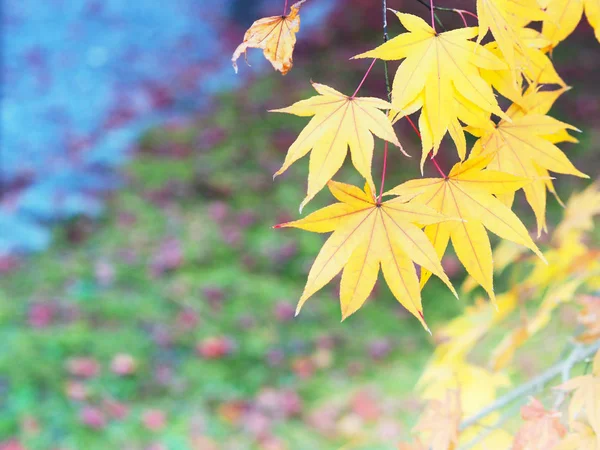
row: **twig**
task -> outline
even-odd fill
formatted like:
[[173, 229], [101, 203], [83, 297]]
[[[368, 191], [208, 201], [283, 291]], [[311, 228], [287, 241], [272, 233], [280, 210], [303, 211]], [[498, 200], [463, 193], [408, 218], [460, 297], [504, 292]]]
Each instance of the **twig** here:
[[[382, 0], [383, 16], [383, 40], [385, 44], [389, 39], [387, 29], [387, 7], [386, 0]], [[383, 59], [384, 65], [384, 71], [385, 81], [387, 92], [388, 102], [391, 101], [391, 92], [389, 80], [388, 68], [387, 61]]]
[[487, 428], [481, 432], [474, 438], [463, 446], [461, 446], [459, 450], [467, 450], [474, 447], [481, 442], [486, 439], [489, 435], [500, 427], [508, 420], [514, 417], [518, 410], [520, 406], [519, 404], [515, 404], [508, 408], [508, 409], [494, 424], [485, 427]]
[[[377, 200], [379, 204], [381, 203], [384, 187], [387, 166], [388, 146], [387, 140], [384, 144], [384, 152], [382, 172], [381, 183], [379, 196]], [[388, 41], [387, 22], [387, 0], [382, 0], [383, 29], [383, 39], [384, 43]], [[391, 101], [391, 89], [389, 80], [387, 60], [384, 60], [384, 72], [387, 96], [388, 102]], [[390, 112], [388, 111], [390, 110], [386, 111], [386, 115]]]
[[459, 428], [462, 431], [473, 425], [477, 424], [480, 420], [495, 411], [504, 407], [519, 398], [542, 387], [551, 380], [559, 375], [563, 374], [567, 370], [569, 370], [577, 363], [592, 355], [600, 349], [600, 340], [589, 346], [576, 345], [566, 359], [554, 365], [538, 376], [504, 395], [471, 417], [463, 421]]

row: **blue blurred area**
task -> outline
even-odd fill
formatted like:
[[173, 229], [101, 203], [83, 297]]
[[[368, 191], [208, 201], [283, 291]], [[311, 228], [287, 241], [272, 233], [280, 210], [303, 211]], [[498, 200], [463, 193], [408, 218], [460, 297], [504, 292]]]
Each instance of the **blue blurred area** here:
[[[0, 206], [0, 254], [43, 250], [50, 242], [49, 226], [52, 222], [79, 215], [96, 216], [103, 211], [98, 194], [119, 186], [114, 170], [130, 158], [130, 149], [142, 130], [167, 117], [189, 114], [202, 108], [209, 95], [220, 90], [233, 88], [244, 80], [244, 76], [236, 77], [230, 65], [230, 56], [234, 48], [230, 40], [219, 38], [238, 21], [238, 27], [247, 25], [255, 11], [273, 10], [271, 3], [239, 0], [133, 0], [5, 0], [3, 17], [4, 52], [1, 129], [0, 168], [2, 199]], [[333, 1], [326, 1], [309, 9], [303, 19], [303, 28], [319, 22], [332, 6]], [[267, 66], [261, 61], [251, 70], [260, 70]]]

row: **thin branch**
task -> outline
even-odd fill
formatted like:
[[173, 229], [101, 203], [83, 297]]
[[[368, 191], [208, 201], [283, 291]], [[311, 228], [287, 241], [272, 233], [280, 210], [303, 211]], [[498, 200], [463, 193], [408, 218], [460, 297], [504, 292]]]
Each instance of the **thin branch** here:
[[[382, 0], [383, 14], [383, 40], [385, 44], [389, 39], [387, 29], [387, 9], [386, 0]], [[388, 68], [387, 60], [383, 60], [384, 64], [384, 72], [386, 88], [387, 92], [388, 102], [391, 101], [391, 92], [389, 79]]]
[[504, 424], [508, 420], [515, 417], [518, 413], [520, 406], [519, 404], [515, 404], [508, 408], [508, 410], [492, 425], [488, 426], [474, 438], [463, 446], [461, 446], [459, 450], [467, 450], [474, 447], [480, 443], [484, 440], [492, 433]]
[[[378, 203], [381, 203], [382, 195], [383, 195], [385, 179], [387, 168], [388, 144], [385, 140], [384, 147], [384, 152], [382, 172], [380, 191], [378, 199]], [[388, 41], [387, 22], [387, 0], [382, 0], [383, 29], [383, 39], [384, 43]], [[384, 72], [387, 96], [388, 102], [391, 101], [391, 89], [389, 80], [388, 69], [387, 61], [384, 60]], [[389, 110], [386, 111], [386, 115], [389, 114]]]
[[596, 353], [600, 348], [600, 340], [589, 346], [575, 345], [572, 351], [566, 359], [554, 365], [538, 376], [504, 395], [471, 417], [463, 421], [459, 428], [462, 431], [471, 426], [476, 424], [482, 419], [491, 413], [506, 406], [515, 400], [539, 389], [556, 377], [564, 373], [565, 370], [569, 370], [576, 364]]

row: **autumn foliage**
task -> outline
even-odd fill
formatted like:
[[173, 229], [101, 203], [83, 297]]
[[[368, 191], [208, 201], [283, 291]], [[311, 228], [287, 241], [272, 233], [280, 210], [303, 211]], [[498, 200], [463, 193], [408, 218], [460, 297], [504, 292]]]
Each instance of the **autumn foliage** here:
[[[560, 148], [561, 143], [578, 141], [573, 135], [581, 130], [548, 114], [555, 100], [570, 89], [552, 64], [552, 50], [572, 32], [584, 13], [599, 36], [600, 3], [596, 0], [476, 0], [476, 13], [429, 4], [430, 20], [383, 8], [384, 16], [391, 11], [405, 31], [384, 42], [376, 48], [356, 55], [351, 59], [373, 59], [365, 77], [377, 61], [401, 61], [385, 99], [357, 95], [365, 79], [350, 96], [324, 84], [312, 83], [317, 95], [273, 111], [307, 118], [306, 126], [290, 146], [278, 175], [289, 169], [298, 159], [310, 154], [307, 191], [299, 211], [326, 187], [338, 202], [275, 228], [293, 227], [317, 233], [331, 233], [313, 263], [297, 309], [341, 272], [340, 300], [343, 320], [358, 310], [372, 292], [380, 270], [395, 298], [427, 328], [420, 295], [432, 273], [442, 280], [454, 294], [458, 295], [440, 264], [450, 244], [469, 276], [462, 289], [464, 293], [480, 285], [492, 304], [482, 299], [434, 334], [439, 343], [418, 385], [419, 392], [429, 403], [414, 431], [418, 439], [399, 448], [472, 448], [555, 449], [600, 448], [600, 353], [596, 354], [591, 373], [568, 380], [556, 388], [563, 398], [572, 393], [567, 418], [533, 398], [521, 410], [523, 426], [512, 436], [497, 423], [497, 412], [479, 414], [511, 381], [501, 372], [511, 361], [516, 351], [550, 322], [552, 312], [562, 303], [571, 302], [579, 288], [599, 289], [600, 253], [585, 246], [583, 235], [593, 227], [592, 217], [600, 212], [600, 193], [597, 184], [569, 199], [563, 221], [555, 228], [549, 244], [540, 249], [512, 207], [521, 190], [535, 217], [537, 238], [548, 232], [546, 209], [548, 192], [561, 204], [553, 184], [556, 174], [587, 178]], [[285, 74], [291, 67], [292, 53], [299, 27], [299, 1], [287, 16], [268, 17], [255, 22], [234, 54], [234, 60], [249, 47], [261, 48], [274, 68]], [[408, 120], [421, 139], [420, 170], [432, 163], [440, 175], [436, 178], [417, 177], [390, 188], [384, 188], [389, 143], [407, 156], [412, 152], [401, 145], [393, 127], [399, 120]], [[521, 322], [495, 344], [486, 364], [473, 364], [467, 357], [490, 331], [516, 311], [521, 311]], [[598, 345], [600, 317], [597, 296], [582, 297], [580, 345]], [[517, 261], [531, 269], [505, 292], [495, 292], [493, 277]], [[364, 188], [333, 180], [350, 152], [351, 163], [364, 180]], [[465, 27], [444, 31], [435, 11], [445, 9], [461, 14]], [[376, 137], [384, 142], [383, 169], [378, 189], [373, 178], [373, 159]], [[453, 143], [457, 163], [445, 172], [434, 158], [441, 151], [449, 152]], [[504, 240], [492, 251], [489, 231]], [[523, 307], [528, 300], [536, 301], [534, 310]], [[469, 28], [465, 15], [479, 24]], [[547, 292], [540, 300], [532, 292]], [[485, 427], [493, 430], [478, 438]], [[415, 125], [410, 116], [419, 114]]]

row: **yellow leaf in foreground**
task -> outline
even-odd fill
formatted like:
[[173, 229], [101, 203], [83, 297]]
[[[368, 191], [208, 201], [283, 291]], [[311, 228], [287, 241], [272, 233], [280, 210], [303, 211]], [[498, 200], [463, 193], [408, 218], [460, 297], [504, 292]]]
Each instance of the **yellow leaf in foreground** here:
[[[426, 178], [405, 182], [387, 193], [395, 195], [417, 195], [413, 202], [419, 202], [432, 208], [446, 216], [464, 219], [464, 222], [429, 224], [424, 230], [431, 240], [439, 258], [443, 255], [450, 239], [460, 261], [469, 273], [487, 292], [494, 302], [492, 253], [486, 228], [502, 238], [528, 247], [543, 259], [543, 256], [529, 235], [527, 230], [518, 217], [498, 199], [492, 195], [511, 193], [527, 185], [531, 180], [495, 170], [481, 170], [493, 159], [488, 156], [469, 159], [454, 166], [446, 178]], [[425, 283], [431, 274], [422, 271], [421, 285]]]
[[469, 40], [478, 35], [478, 28], [463, 28], [437, 34], [422, 18], [409, 14], [395, 13], [409, 33], [401, 34], [373, 50], [355, 56], [355, 58], [377, 58], [385, 60], [399, 60], [404, 59], [395, 75], [392, 92], [392, 104], [401, 117], [422, 108], [419, 124], [422, 141], [422, 155], [421, 168], [430, 150], [435, 155], [446, 132], [450, 133], [457, 146], [461, 147], [459, 118], [469, 125], [475, 125], [468, 114], [461, 115], [461, 97], [486, 112], [507, 118], [499, 107], [491, 87], [481, 77], [478, 69], [501, 70], [506, 68], [505, 63], [481, 46]]
[[313, 117], [289, 148], [283, 165], [274, 176], [281, 175], [289, 166], [312, 150], [310, 158], [307, 195], [301, 205], [300, 210], [320, 191], [342, 166], [349, 146], [353, 165], [367, 181], [371, 189], [375, 189], [371, 173], [371, 168], [374, 145], [373, 135], [392, 143], [402, 149], [389, 120], [381, 110], [391, 109], [391, 104], [378, 98], [363, 97], [359, 98], [349, 97], [325, 85], [313, 83], [313, 87], [320, 95], [296, 103], [286, 108], [278, 109], [271, 111]]
[[[523, 74], [530, 84], [556, 84], [565, 88], [566, 84], [558, 74], [548, 56], [541, 50], [550, 43], [538, 31], [528, 28], [523, 28], [518, 31], [518, 36], [522, 45], [515, 49], [514, 62], [510, 67], [516, 67], [519, 74]], [[519, 76], [515, 81], [514, 70], [507, 69], [495, 71], [482, 69], [480, 74], [487, 81], [503, 96], [518, 104], [522, 101], [523, 77]], [[498, 42], [493, 41], [485, 45], [486, 49], [501, 59], [505, 58], [502, 52]], [[508, 114], [512, 118], [514, 117]]]
[[434, 248], [420, 228], [414, 224], [429, 225], [450, 219], [419, 203], [407, 203], [405, 198], [397, 198], [381, 203], [377, 202], [367, 182], [364, 192], [355, 186], [330, 181], [328, 185], [332, 193], [340, 202], [321, 209], [300, 220], [283, 224], [275, 227], [295, 227], [314, 232], [333, 232], [323, 246], [310, 270], [307, 283], [297, 308], [297, 314], [306, 300], [328, 283], [343, 269], [340, 293], [342, 319], [346, 318], [361, 307], [373, 289], [381, 266], [385, 280], [394, 295], [403, 306], [420, 320], [427, 330], [423, 316], [419, 283], [414, 262], [439, 276], [456, 295], [455, 291], [443, 270]]
[[596, 38], [600, 42], [600, 0], [550, 0], [547, 2], [546, 17], [543, 21], [542, 33], [551, 41], [550, 49], [556, 47], [558, 43], [567, 38], [575, 29], [580, 21], [584, 10], [588, 21], [594, 30]]
[[[521, 114], [518, 109], [514, 109], [516, 117], [510, 122], [502, 120], [496, 125], [490, 121], [489, 126], [481, 132], [481, 136], [474, 146], [473, 155], [493, 155], [489, 168], [509, 173], [517, 176], [531, 178], [533, 182], [523, 187], [526, 198], [535, 214], [538, 227], [538, 237], [546, 227], [545, 215], [546, 209], [546, 192], [550, 187], [548, 183], [550, 177], [548, 171], [572, 175], [585, 178], [590, 178], [574, 167], [565, 154], [545, 136], [576, 129], [575, 127], [546, 115], [533, 113]], [[510, 192], [500, 198], [507, 206], [511, 206], [514, 198], [514, 193]]]
[[243, 41], [236, 49], [232, 57], [232, 64], [237, 74], [237, 60], [242, 53], [246, 54], [248, 48], [262, 48], [266, 59], [270, 61], [273, 67], [284, 75], [291, 69], [293, 63], [292, 56], [296, 40], [296, 34], [299, 30], [300, 26], [300, 21], [299, 10], [301, 6], [306, 0], [302, 0], [291, 5], [290, 14], [286, 16], [275, 16], [263, 18], [255, 21], [249, 29], [245, 33]]
[[479, 33], [477, 43], [481, 42], [489, 29], [492, 33], [496, 44], [506, 61], [511, 73], [511, 81], [517, 83], [524, 66], [523, 60], [519, 55], [526, 57], [526, 43], [522, 40], [520, 24], [516, 18], [525, 16], [528, 21], [535, 20], [542, 20], [544, 15], [536, 1], [494, 0], [477, 0], [476, 4], [479, 21]]
[[[503, 240], [493, 249], [494, 263], [494, 273], [497, 275], [503, 272], [505, 268], [517, 261], [518, 259], [526, 250], [525, 248], [510, 241]], [[462, 284], [461, 289], [463, 292], [468, 293], [478, 285], [472, 277], [467, 276]]]

